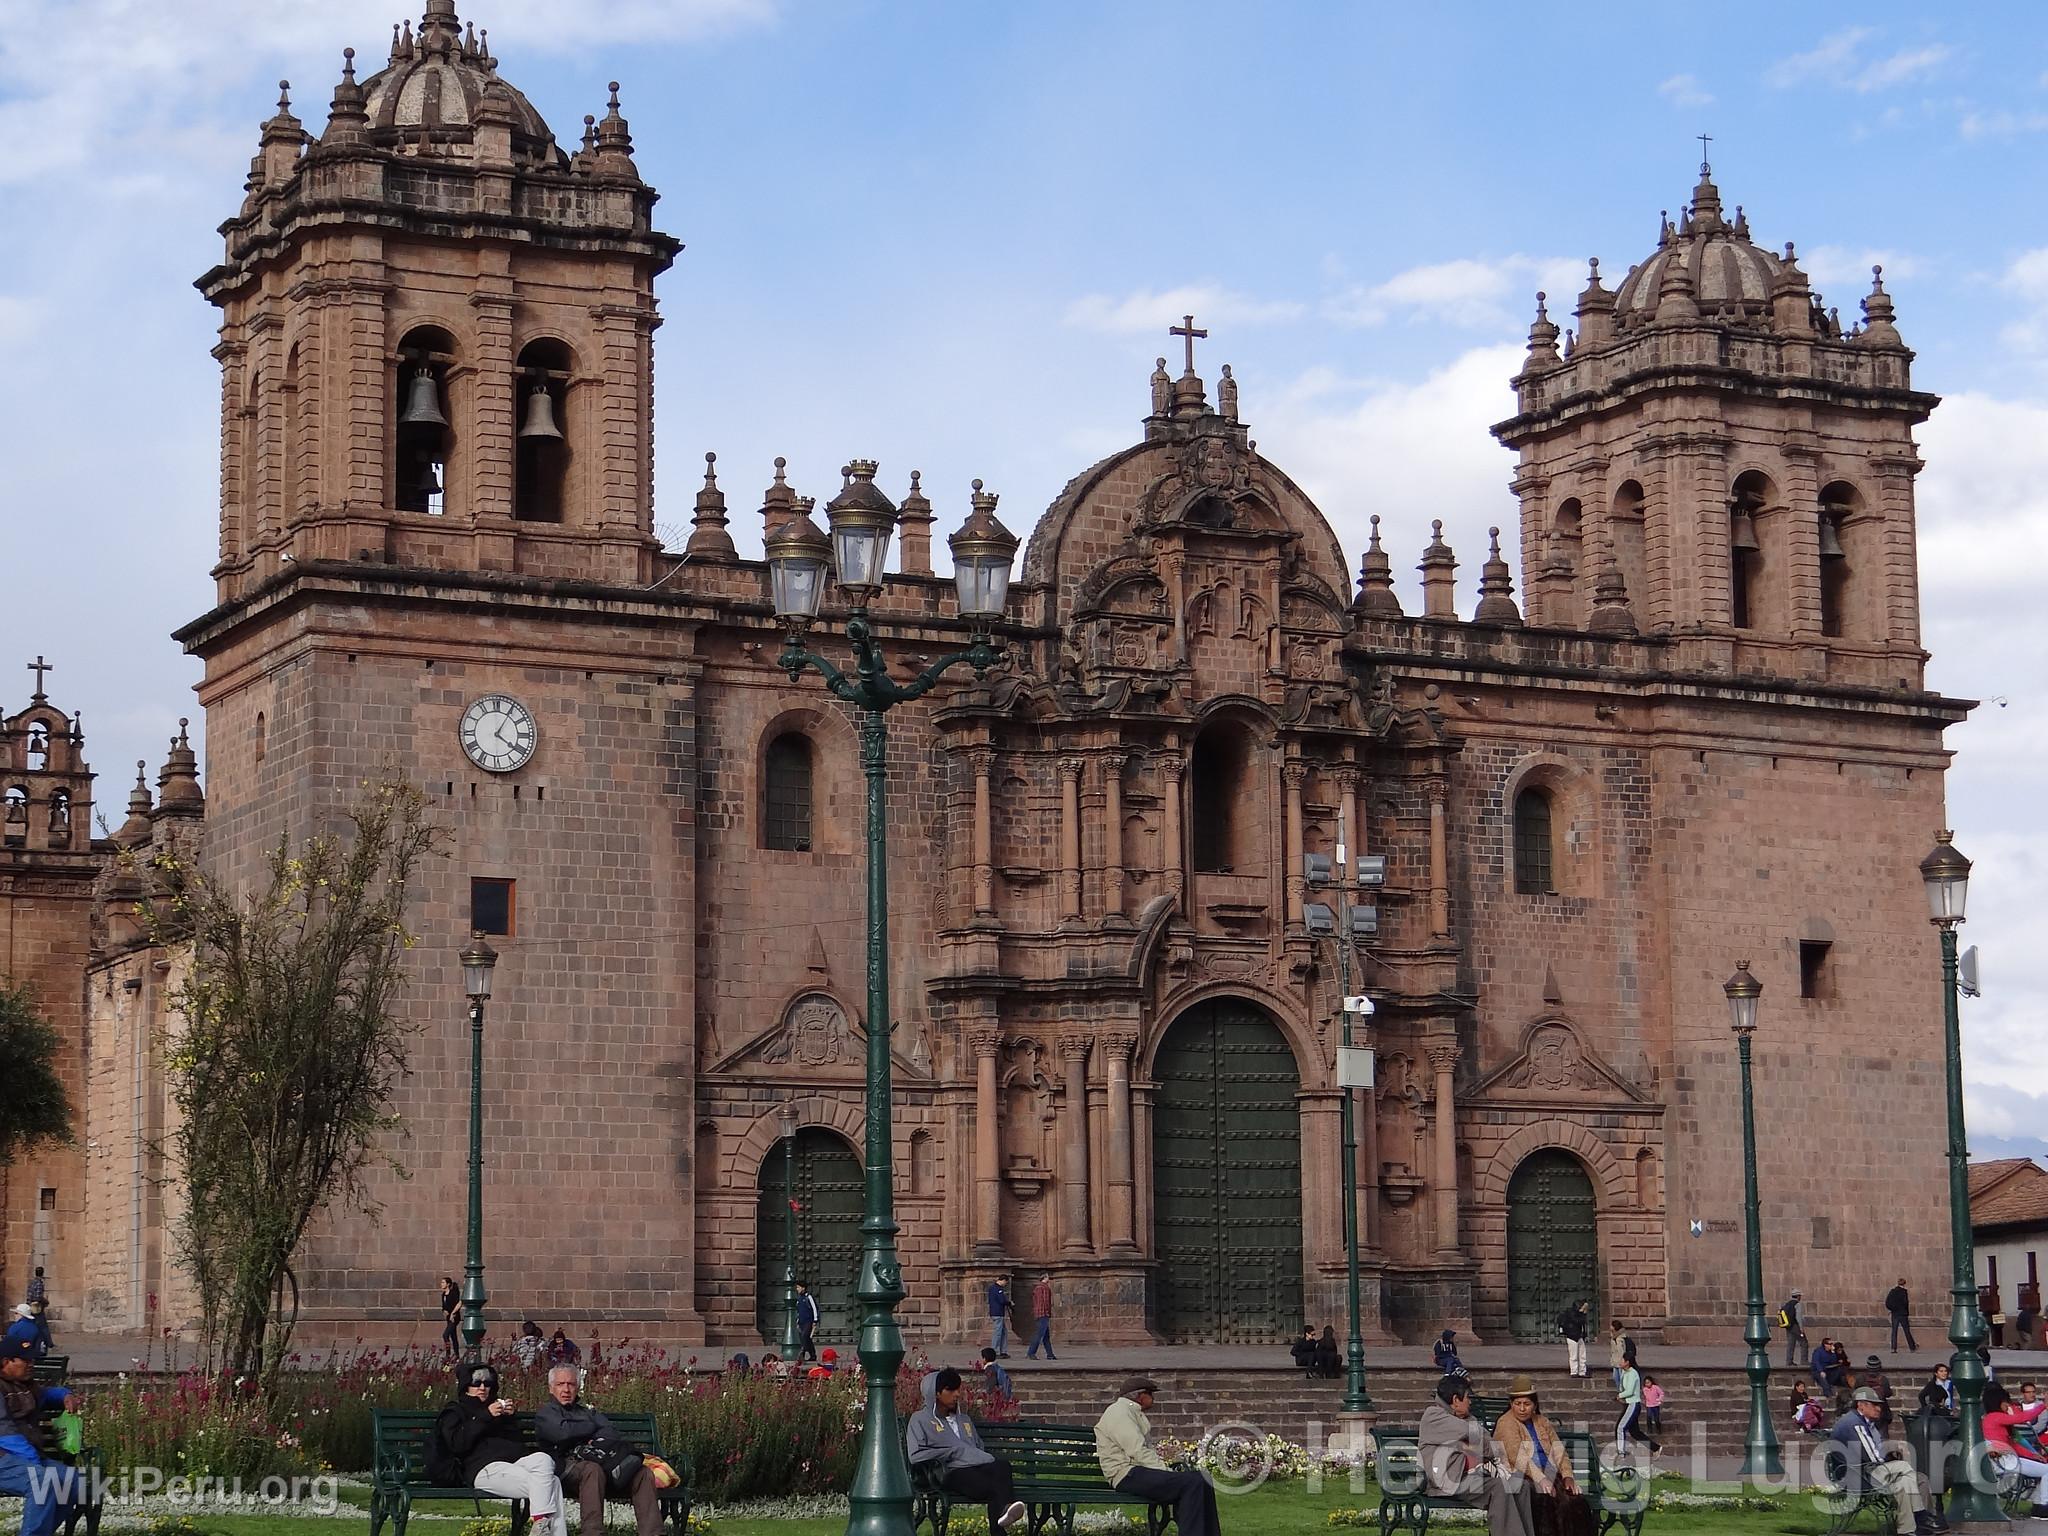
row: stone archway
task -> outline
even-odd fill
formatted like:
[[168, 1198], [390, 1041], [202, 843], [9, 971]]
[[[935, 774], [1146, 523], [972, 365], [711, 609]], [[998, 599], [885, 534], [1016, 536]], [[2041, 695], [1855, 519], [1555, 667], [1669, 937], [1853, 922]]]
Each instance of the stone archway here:
[[1154, 1253], [1159, 1262], [1154, 1319], [1157, 1330], [1171, 1341], [1278, 1341], [1295, 1336], [1303, 1322], [1302, 1178], [1298, 1064], [1281, 1028], [1261, 1007], [1239, 998], [1222, 997], [1194, 1004], [1168, 1028], [1154, 1057], [1152, 1075], [1158, 1086], [1153, 1115]]
[[1517, 1165], [1508, 1183], [1507, 1292], [1510, 1333], [1518, 1340], [1555, 1340], [1559, 1315], [1576, 1300], [1587, 1300], [1597, 1316], [1598, 1257], [1596, 1192], [1586, 1165], [1562, 1148], [1548, 1147], [1534, 1151]]
[[[853, 1291], [859, 1264], [863, 1188], [862, 1169], [850, 1145], [829, 1130], [806, 1126], [797, 1131], [793, 1159], [786, 1159], [782, 1145], [772, 1146], [760, 1162], [756, 1252], [757, 1327], [767, 1344], [779, 1347], [784, 1338], [786, 1284], [785, 1267], [792, 1214], [796, 1240], [796, 1273], [817, 1299], [820, 1311], [819, 1340], [843, 1342], [853, 1336], [857, 1319]], [[793, 1179], [785, 1170], [794, 1161]]]

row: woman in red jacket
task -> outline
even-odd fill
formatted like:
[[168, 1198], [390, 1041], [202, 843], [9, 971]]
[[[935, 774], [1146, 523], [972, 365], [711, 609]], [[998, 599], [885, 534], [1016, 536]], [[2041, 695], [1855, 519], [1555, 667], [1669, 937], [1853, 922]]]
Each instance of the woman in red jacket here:
[[2038, 1402], [2024, 1406], [2013, 1403], [2002, 1385], [1992, 1382], [1986, 1384], [1983, 1396], [1983, 1435], [1993, 1461], [2002, 1473], [2011, 1472], [2035, 1482], [2032, 1515], [2048, 1520], [2048, 1503], [2042, 1502], [2043, 1493], [2048, 1490], [2048, 1464], [2023, 1454], [2015, 1447], [2012, 1437], [2014, 1429], [2030, 1425], [2048, 1409], [2048, 1403]]

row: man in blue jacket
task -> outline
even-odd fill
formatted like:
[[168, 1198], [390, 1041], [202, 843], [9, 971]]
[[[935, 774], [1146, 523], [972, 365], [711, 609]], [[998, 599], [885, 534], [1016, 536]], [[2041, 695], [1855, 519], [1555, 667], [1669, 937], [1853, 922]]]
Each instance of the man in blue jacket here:
[[819, 1358], [814, 1336], [820, 1320], [819, 1305], [804, 1281], [796, 1281], [796, 1320], [801, 1343], [793, 1364], [800, 1364], [806, 1357], [815, 1363]]
[[50, 1458], [56, 1442], [46, 1416], [75, 1407], [75, 1399], [66, 1386], [38, 1386], [33, 1382], [34, 1354], [32, 1343], [11, 1338], [0, 1344], [0, 1491], [23, 1496], [22, 1536], [48, 1536], [76, 1499], [77, 1470]]
[[984, 1450], [971, 1417], [958, 1409], [962, 1380], [959, 1371], [947, 1368], [927, 1376], [921, 1385], [924, 1408], [911, 1419], [906, 1431], [907, 1460], [912, 1468], [927, 1468], [942, 1489], [986, 1502], [990, 1532], [1006, 1530], [1027, 1515], [1026, 1506], [1014, 1498], [1014, 1476], [1009, 1464]]
[[999, 1358], [1008, 1358], [1007, 1345], [1007, 1328], [1013, 1309], [1004, 1281], [1000, 1277], [989, 1284], [986, 1295], [992, 1335], [991, 1345]]

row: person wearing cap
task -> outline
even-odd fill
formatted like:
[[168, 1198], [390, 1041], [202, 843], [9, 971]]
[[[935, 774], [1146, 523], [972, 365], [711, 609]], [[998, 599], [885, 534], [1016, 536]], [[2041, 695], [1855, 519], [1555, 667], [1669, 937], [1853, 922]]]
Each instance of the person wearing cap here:
[[941, 1486], [949, 1492], [984, 1501], [991, 1533], [1008, 1529], [1027, 1516], [1026, 1506], [1014, 1497], [1014, 1472], [1008, 1462], [991, 1454], [983, 1446], [971, 1416], [960, 1409], [962, 1377], [956, 1369], [948, 1368], [927, 1375], [921, 1384], [923, 1410], [911, 1417], [906, 1428], [906, 1456], [910, 1466], [930, 1468]]
[[1428, 1494], [1485, 1509], [1490, 1536], [1532, 1536], [1531, 1484], [1515, 1473], [1497, 1442], [1471, 1414], [1471, 1381], [1466, 1375], [1446, 1375], [1436, 1384], [1435, 1399], [1425, 1408], [1418, 1424], [1418, 1455]]
[[836, 1374], [839, 1358], [835, 1348], [827, 1347], [806, 1374], [806, 1379], [815, 1380], [827, 1380]]
[[437, 1446], [461, 1472], [463, 1481], [483, 1492], [510, 1498], [524, 1498], [528, 1504], [531, 1536], [567, 1536], [561, 1484], [553, 1458], [545, 1451], [528, 1451], [513, 1427], [514, 1404], [499, 1396], [499, 1374], [488, 1364], [475, 1364], [458, 1367], [459, 1394], [437, 1417], [435, 1431]]
[[40, 1340], [40, 1330], [33, 1307], [27, 1301], [13, 1307], [12, 1317], [0, 1342], [11, 1344], [18, 1342], [29, 1347], [31, 1362], [39, 1361], [46, 1351]]
[[1131, 1377], [1122, 1384], [1118, 1397], [1100, 1417], [1094, 1428], [1098, 1460], [1105, 1480], [1115, 1491], [1174, 1506], [1178, 1536], [1215, 1536], [1220, 1531], [1215, 1492], [1208, 1478], [1199, 1471], [1176, 1471], [1168, 1467], [1152, 1442], [1148, 1414], [1158, 1387], [1149, 1378]]
[[1790, 1294], [1779, 1315], [1780, 1324], [1786, 1331], [1786, 1366], [1798, 1366], [1806, 1363], [1808, 1354], [1802, 1293], [1795, 1288]]
[[1535, 1536], [1595, 1536], [1595, 1517], [1589, 1501], [1577, 1487], [1566, 1449], [1552, 1422], [1542, 1413], [1531, 1377], [1523, 1373], [1511, 1381], [1509, 1411], [1495, 1426], [1494, 1434], [1506, 1465], [1529, 1484], [1530, 1515]]
[[1845, 1465], [1844, 1489], [1854, 1496], [1873, 1490], [1889, 1495], [1894, 1503], [1898, 1536], [1948, 1530], [1946, 1519], [1937, 1511], [1931, 1510], [1924, 1485], [1909, 1461], [1887, 1459], [1885, 1442], [1877, 1423], [1885, 1405], [1877, 1392], [1863, 1386], [1854, 1391], [1851, 1410], [1838, 1421], [1829, 1438], [1840, 1446]]
[[0, 1342], [0, 1490], [23, 1498], [22, 1536], [48, 1536], [76, 1500], [76, 1470], [55, 1464], [56, 1438], [45, 1416], [75, 1409], [76, 1399], [66, 1386], [39, 1386], [32, 1380], [36, 1358], [32, 1341], [14, 1338], [11, 1327], [7, 1339]]

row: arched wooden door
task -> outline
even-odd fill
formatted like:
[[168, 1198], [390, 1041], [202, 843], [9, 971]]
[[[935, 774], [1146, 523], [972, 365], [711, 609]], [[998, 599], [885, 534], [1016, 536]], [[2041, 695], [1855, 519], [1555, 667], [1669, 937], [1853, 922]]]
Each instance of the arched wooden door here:
[[1155, 1325], [1170, 1340], [1270, 1342], [1295, 1337], [1303, 1324], [1301, 1178], [1299, 1076], [1293, 1053], [1280, 1029], [1262, 1009], [1234, 998], [1199, 1003], [1171, 1025], [1154, 1061], [1153, 1076], [1159, 1087], [1153, 1115], [1154, 1251], [1159, 1262]]
[[859, 1261], [863, 1187], [861, 1166], [847, 1144], [829, 1131], [803, 1127], [795, 1137], [793, 1190], [785, 1172], [789, 1158], [783, 1141], [771, 1147], [760, 1167], [757, 1237], [757, 1325], [764, 1339], [777, 1347], [783, 1342], [786, 1307], [785, 1265], [792, 1214], [796, 1240], [796, 1273], [817, 1299], [820, 1308], [819, 1341], [846, 1342], [855, 1332], [856, 1311], [852, 1296]]
[[1558, 1319], [1567, 1306], [1581, 1299], [1597, 1304], [1597, 1235], [1595, 1194], [1591, 1179], [1581, 1161], [1562, 1149], [1548, 1148], [1533, 1152], [1517, 1166], [1509, 1182], [1507, 1268], [1510, 1331], [1519, 1340], [1555, 1340]]

